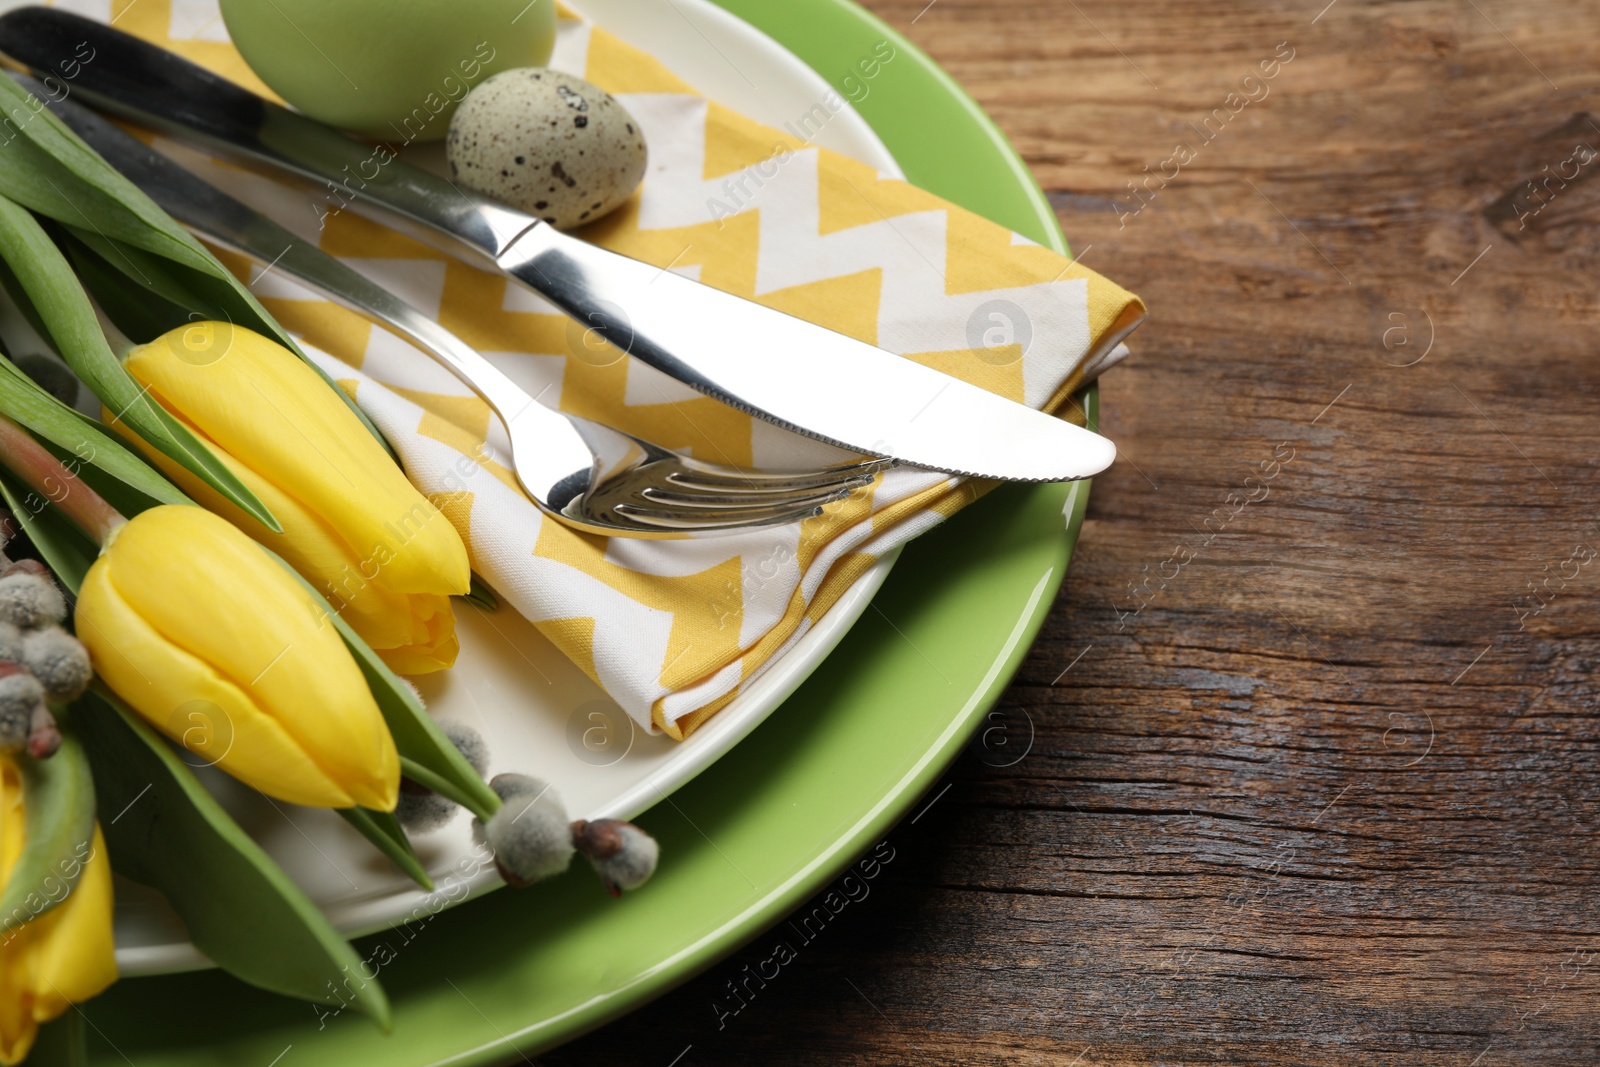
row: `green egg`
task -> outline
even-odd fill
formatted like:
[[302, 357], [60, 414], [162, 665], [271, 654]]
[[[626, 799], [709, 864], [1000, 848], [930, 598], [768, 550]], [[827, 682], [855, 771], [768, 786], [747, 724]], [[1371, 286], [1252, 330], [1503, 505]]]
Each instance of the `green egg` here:
[[555, 0], [273, 0], [222, 0], [221, 7], [230, 37], [252, 70], [291, 106], [325, 123], [372, 137], [401, 142], [437, 140], [445, 136], [452, 113], [471, 87], [500, 70], [543, 65], [550, 59], [555, 35]]

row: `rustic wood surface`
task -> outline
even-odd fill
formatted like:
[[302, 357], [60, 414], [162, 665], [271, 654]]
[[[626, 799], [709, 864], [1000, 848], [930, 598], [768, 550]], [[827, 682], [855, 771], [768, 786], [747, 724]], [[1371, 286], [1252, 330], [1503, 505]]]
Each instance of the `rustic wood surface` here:
[[[1153, 310], [1131, 361], [1104, 382], [1105, 425], [1125, 458], [1096, 484], [1080, 548], [1061, 598], [1002, 706], [1036, 731], [1031, 753], [1006, 769], [969, 751], [947, 775], [953, 786], [919, 822], [894, 832], [895, 863], [764, 995], [721, 1030], [711, 1006], [754, 953], [732, 959], [637, 1014], [541, 1059], [546, 1064], [939, 1064], [1403, 1064], [1453, 1067], [1600, 1063], [1600, 720], [1596, 716], [1600, 371], [1595, 360], [1600, 150], [1600, 8], [1587, 0], [1430, 0], [1180, 4], [1161, 0], [868, 0], [974, 93], [1026, 156], [1085, 261], [1143, 295]], [[1245, 78], [1292, 50], [1269, 82]]]

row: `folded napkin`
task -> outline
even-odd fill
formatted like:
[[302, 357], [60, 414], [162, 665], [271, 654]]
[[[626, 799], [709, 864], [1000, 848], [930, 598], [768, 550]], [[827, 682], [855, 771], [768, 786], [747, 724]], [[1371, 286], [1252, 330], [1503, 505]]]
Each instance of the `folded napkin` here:
[[[652, 157], [644, 187], [629, 205], [581, 231], [585, 239], [819, 323], [1035, 407], [1053, 410], [1122, 351], [1118, 344], [1144, 314], [1138, 298], [1047, 248], [872, 168], [757, 123], [697, 94], [650, 56], [565, 12], [552, 64], [611, 91], [642, 125]], [[594, 679], [639, 723], [681, 739], [725, 705], [800, 638], [877, 559], [942, 521], [990, 486], [914, 469], [897, 469], [814, 520], [722, 538], [648, 542], [584, 535], [542, 515], [521, 492], [508, 463], [504, 431], [483, 403], [434, 362], [366, 322], [267, 271], [255, 270], [255, 291], [385, 432], [415, 480], [467, 540], [474, 569]], [[839, 461], [848, 455], [751, 419], [634, 361], [585, 349], [581, 333], [545, 302], [496, 274], [482, 272], [343, 210], [311, 220], [303, 191], [285, 197], [292, 217], [263, 204], [262, 179], [237, 173], [240, 194], [436, 316], [548, 405], [629, 430], [666, 446], [718, 462], [781, 468]], [[262, 91], [200, 0], [181, 5], [126, 5], [118, 24]]]

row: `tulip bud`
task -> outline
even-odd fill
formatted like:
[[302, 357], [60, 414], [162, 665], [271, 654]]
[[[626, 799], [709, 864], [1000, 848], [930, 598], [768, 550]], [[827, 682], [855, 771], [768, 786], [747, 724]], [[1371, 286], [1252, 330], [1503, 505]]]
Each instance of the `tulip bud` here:
[[504, 803], [486, 824], [477, 823], [483, 838], [495, 854], [497, 869], [506, 882], [514, 886], [525, 886], [568, 869], [574, 849], [570, 827], [563, 804], [553, 787], [539, 779], [517, 774], [501, 774], [492, 779], [490, 786]]
[[142, 512], [119, 529], [84, 578], [77, 603], [76, 629], [102, 679], [153, 726], [237, 778], [271, 796], [308, 806], [394, 810], [400, 774], [397, 749], [362, 673], [338, 633], [300, 583], [260, 547], [222, 519], [196, 507], [165, 505]]
[[[61, 904], [28, 920], [0, 940], [0, 1064], [21, 1064], [32, 1048], [39, 1026], [104, 990], [117, 978], [112, 931], [113, 900], [111, 870], [103, 836], [96, 826], [79, 880]], [[0, 891], [21, 853], [27, 832], [21, 776], [16, 760], [0, 756]]]
[[337, 395], [296, 355], [260, 334], [225, 323], [197, 323], [171, 332], [130, 352], [125, 367], [170, 412], [187, 422], [278, 520], [284, 532], [275, 534], [107, 414], [107, 420], [194, 499], [285, 559], [325, 596], [345, 621], [398, 673], [422, 673], [450, 667], [458, 653], [450, 596], [469, 591], [470, 574], [465, 546], [447, 519], [422, 495]]

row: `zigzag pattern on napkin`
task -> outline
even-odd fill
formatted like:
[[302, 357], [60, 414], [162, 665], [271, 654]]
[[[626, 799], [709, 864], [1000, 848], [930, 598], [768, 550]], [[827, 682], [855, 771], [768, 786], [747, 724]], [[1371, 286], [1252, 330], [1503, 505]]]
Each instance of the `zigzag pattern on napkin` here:
[[[583, 230], [585, 239], [844, 332], [1034, 406], [1051, 408], [1078, 387], [1086, 360], [1102, 355], [1136, 324], [1143, 309], [1134, 297], [1095, 274], [1005, 229], [865, 165], [814, 147], [703, 98], [651, 57], [564, 11], [552, 66], [582, 75], [612, 92], [641, 124], [653, 156], [644, 187], [630, 204]], [[523, 495], [506, 463], [505, 437], [487, 407], [439, 366], [364, 321], [284, 279], [224, 256], [376, 421], [401, 454], [412, 479], [435, 499], [468, 542], [474, 568], [639, 722], [681, 738], [725, 705], [808, 630], [874, 561], [976, 498], [985, 487], [913, 469], [896, 469], [816, 520], [713, 540], [649, 542], [583, 536], [543, 516]], [[845, 453], [759, 423], [626, 358], [608, 362], [578, 353], [568, 321], [534, 294], [345, 211], [317, 224], [300, 191], [162, 141], [160, 146], [197, 169], [217, 168], [238, 195], [437, 317], [549, 406], [620, 426], [672, 448], [724, 463], [803, 466], [842, 459]], [[214, 0], [63, 0], [65, 5], [147, 37], [259, 92], [266, 92], [227, 41]], [[974, 355], [967, 323], [981, 306], [997, 299], [1016, 305], [1032, 325], [1033, 344]]]

